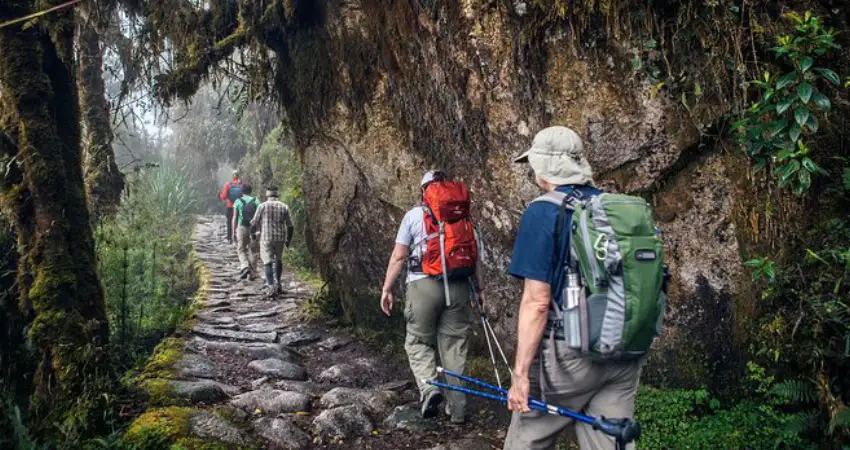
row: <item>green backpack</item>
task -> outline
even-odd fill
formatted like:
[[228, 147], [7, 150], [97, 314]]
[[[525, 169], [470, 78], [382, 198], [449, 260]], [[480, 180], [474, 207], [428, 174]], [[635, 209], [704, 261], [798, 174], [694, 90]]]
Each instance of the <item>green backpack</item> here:
[[656, 231], [650, 205], [641, 197], [606, 193], [585, 197], [568, 195], [553, 190], [535, 200], [553, 203], [562, 208], [558, 229], [562, 229], [565, 212], [572, 209], [570, 251], [562, 305], [553, 304], [556, 318], [563, 320], [564, 336], [569, 346], [594, 359], [607, 360], [628, 360], [642, 356], [649, 350], [655, 337], [660, 333], [666, 302], [666, 286], [668, 277], [662, 243]]

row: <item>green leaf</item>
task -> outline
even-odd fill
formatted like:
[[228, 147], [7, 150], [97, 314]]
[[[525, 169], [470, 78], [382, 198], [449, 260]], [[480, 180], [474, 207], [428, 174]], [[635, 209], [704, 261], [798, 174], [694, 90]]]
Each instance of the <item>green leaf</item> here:
[[800, 161], [795, 159], [790, 161], [784, 168], [782, 175], [780, 178], [780, 187], [786, 186], [790, 181], [794, 174], [798, 172], [800, 168]]
[[770, 125], [770, 132], [771, 136], [776, 136], [785, 129], [788, 125], [787, 120], [783, 119], [778, 119], [773, 121]]
[[809, 118], [810, 114], [809, 109], [804, 107], [797, 107], [794, 112], [794, 117], [797, 124], [801, 126], [805, 125]]
[[808, 71], [812, 66], [814, 64], [814, 60], [810, 57], [803, 57], [800, 61], [800, 70], [804, 73]]
[[819, 127], [819, 122], [817, 118], [813, 115], [811, 115], [808, 119], [806, 123], [806, 127], [812, 132], [815, 133], [818, 131]]
[[752, 259], [745, 262], [744, 263], [745, 266], [753, 268], [757, 268], [763, 265], [764, 261], [764, 259], [760, 258], [755, 258], [757, 259]]
[[833, 71], [829, 69], [823, 68], [815, 68], [814, 71], [818, 73], [831, 83], [836, 86], [840, 84], [840, 79], [838, 75]]
[[768, 282], [773, 282], [775, 279], [775, 272], [773, 262], [768, 262], [770, 263], [765, 264], [763, 268], [763, 271]]
[[734, 122], [731, 126], [731, 130], [735, 131], [740, 129], [749, 123], [749, 119], [745, 118], [744, 119]]
[[811, 173], [806, 170], [802, 170], [797, 172], [798, 176], [798, 183], [795, 187], [795, 192], [799, 187], [799, 192], [797, 195], [801, 194], [809, 188], [811, 184]]
[[782, 89], [787, 86], [795, 80], [798, 74], [798, 71], [792, 71], [779, 79], [776, 86], [776, 90]]
[[842, 178], [842, 183], [845, 191], [850, 191], [850, 168], [845, 168], [843, 169]]
[[776, 104], [776, 110], [777, 114], [782, 114], [790, 108], [793, 103], [793, 98], [789, 97], [788, 97]]
[[813, 89], [811, 85], [807, 82], [802, 82], [797, 89], [797, 93], [799, 94], [800, 98], [804, 103], [808, 103], [813, 93]]
[[795, 124], [790, 130], [789, 132], [789, 136], [793, 142], [797, 142], [799, 140], [800, 136], [802, 133], [802, 128], [798, 125]]
[[804, 157], [802, 160], [802, 164], [804, 168], [808, 171], [812, 173], [817, 173], [825, 176], [829, 176], [829, 172], [824, 169], [818, 165], [812, 160], [808, 157]]
[[812, 100], [819, 109], [824, 110], [829, 110], [831, 107], [831, 102], [827, 96], [819, 92], [814, 92], [812, 96]]

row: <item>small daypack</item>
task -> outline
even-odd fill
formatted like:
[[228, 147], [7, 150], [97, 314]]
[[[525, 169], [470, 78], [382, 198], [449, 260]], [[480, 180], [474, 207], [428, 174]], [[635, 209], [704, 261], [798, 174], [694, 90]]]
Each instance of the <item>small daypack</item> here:
[[227, 197], [231, 202], [235, 202], [237, 200], [241, 198], [242, 192], [242, 183], [231, 183], [228, 188]]
[[253, 218], [257, 210], [259, 203], [256, 197], [249, 202], [245, 202], [244, 198], [239, 199], [243, 202], [241, 225], [246, 226], [250, 226]]
[[448, 280], [465, 280], [473, 276], [478, 257], [478, 252], [474, 227], [470, 219], [470, 197], [465, 185], [461, 182], [440, 181], [430, 183], [424, 192], [423, 199], [425, 234], [426, 232], [425, 248], [421, 256], [422, 271], [427, 275], [442, 278], [446, 292], [446, 301], [449, 305]]
[[[646, 354], [660, 330], [666, 305], [666, 288], [667, 274], [662, 243], [657, 233], [650, 206], [642, 197], [604, 193], [592, 196], [575, 196], [553, 191], [535, 200], [553, 203], [561, 207], [556, 234], [556, 240], [565, 226], [570, 234], [570, 251], [565, 268], [567, 275], [561, 304], [553, 304], [556, 316], [563, 322], [564, 337], [570, 347], [593, 359], [610, 360], [630, 360]], [[571, 223], [563, 224], [565, 212], [573, 210]], [[570, 293], [570, 274], [579, 278]]]

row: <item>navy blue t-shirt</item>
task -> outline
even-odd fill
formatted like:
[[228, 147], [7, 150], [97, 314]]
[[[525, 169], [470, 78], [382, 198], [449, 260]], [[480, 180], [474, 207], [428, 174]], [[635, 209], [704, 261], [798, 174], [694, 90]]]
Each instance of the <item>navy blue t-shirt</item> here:
[[[572, 212], [568, 211], [565, 217], [560, 238], [561, 244], [556, 253], [554, 235], [560, 208], [551, 202], [535, 202], [530, 204], [521, 219], [515, 242], [509, 271], [512, 276], [522, 279], [528, 279], [545, 282], [551, 285], [553, 298], [560, 305], [565, 275], [564, 266], [568, 253]], [[555, 190], [565, 193], [575, 190], [585, 196], [597, 195], [601, 193], [598, 189], [587, 186], [560, 186]]]

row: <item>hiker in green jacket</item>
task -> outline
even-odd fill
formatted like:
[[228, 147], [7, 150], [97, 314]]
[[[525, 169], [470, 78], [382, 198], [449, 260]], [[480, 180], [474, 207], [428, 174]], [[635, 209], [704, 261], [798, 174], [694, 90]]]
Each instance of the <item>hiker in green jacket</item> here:
[[259, 200], [251, 195], [253, 186], [246, 183], [242, 185], [242, 196], [234, 202], [234, 211], [232, 224], [233, 234], [233, 240], [237, 242], [237, 252], [240, 264], [241, 274], [240, 278], [250, 280], [257, 275], [256, 271], [257, 267], [256, 261], [259, 251], [259, 244], [252, 231], [251, 222], [260, 204]]

